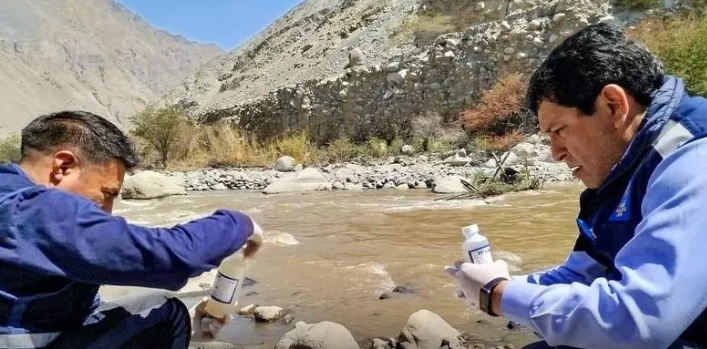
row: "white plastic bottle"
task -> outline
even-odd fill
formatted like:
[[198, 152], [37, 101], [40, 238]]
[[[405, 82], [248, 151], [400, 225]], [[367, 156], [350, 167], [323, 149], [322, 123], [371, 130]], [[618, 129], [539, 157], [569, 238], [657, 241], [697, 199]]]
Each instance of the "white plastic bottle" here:
[[489, 243], [487, 238], [480, 234], [479, 233], [479, 229], [477, 224], [473, 224], [462, 228], [462, 233], [465, 239], [461, 246], [463, 255], [467, 262], [478, 264], [492, 263], [493, 260]]
[[223, 260], [218, 269], [217, 275], [214, 281], [210, 296], [206, 304], [204, 309], [207, 314], [213, 318], [222, 319], [228, 315], [233, 313], [238, 302], [238, 293], [242, 286], [248, 266], [248, 262], [241, 250]]

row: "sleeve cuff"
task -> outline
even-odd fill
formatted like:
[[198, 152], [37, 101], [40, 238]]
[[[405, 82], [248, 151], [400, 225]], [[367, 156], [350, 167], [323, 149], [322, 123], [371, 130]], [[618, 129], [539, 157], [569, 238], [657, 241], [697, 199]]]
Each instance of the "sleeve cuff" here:
[[533, 329], [530, 319], [530, 310], [531, 304], [537, 295], [545, 286], [529, 283], [522, 281], [510, 281], [503, 290], [501, 301], [501, 312], [502, 316], [509, 320], [516, 322]]

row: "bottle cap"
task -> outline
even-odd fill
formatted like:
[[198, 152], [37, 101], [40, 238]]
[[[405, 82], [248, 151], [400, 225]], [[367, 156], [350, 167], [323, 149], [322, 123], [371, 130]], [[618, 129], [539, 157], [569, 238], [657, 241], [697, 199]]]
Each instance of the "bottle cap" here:
[[466, 226], [462, 228], [462, 232], [463, 236], [467, 239], [476, 234], [479, 232], [479, 229], [477, 224], [471, 224], [473, 225]]

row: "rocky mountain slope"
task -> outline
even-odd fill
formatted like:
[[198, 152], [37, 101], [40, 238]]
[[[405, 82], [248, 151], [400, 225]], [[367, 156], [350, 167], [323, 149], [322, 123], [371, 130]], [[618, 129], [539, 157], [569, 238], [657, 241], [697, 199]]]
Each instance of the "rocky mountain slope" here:
[[18, 131], [27, 122], [41, 113], [68, 108], [81, 108], [107, 116], [120, 125], [124, 125], [126, 118], [143, 108], [148, 102], [159, 98], [167, 89], [203, 63], [223, 52], [217, 46], [198, 44], [153, 28], [114, 0], [0, 0], [0, 111], [0, 135]]
[[162, 100], [163, 104], [179, 104], [189, 108], [193, 118], [206, 122], [228, 119], [264, 139], [305, 128], [316, 142], [323, 143], [340, 136], [357, 139], [375, 136], [382, 138], [407, 137], [416, 132], [415, 124], [424, 119], [450, 121], [471, 104], [504, 72], [529, 71], [539, 63], [547, 52], [563, 38], [582, 27], [600, 21], [619, 21], [610, 0], [306, 0], [245, 45], [211, 62], [183, 81]]
[[165, 101], [170, 104], [181, 102], [191, 106], [193, 111], [201, 113], [207, 110], [228, 108], [236, 104], [257, 100], [280, 87], [291, 86], [304, 81], [335, 76], [344, 71], [350, 50], [356, 48], [361, 51], [360, 62], [370, 65], [381, 64], [391, 56], [409, 51], [413, 48], [409, 42], [392, 42], [390, 29], [399, 27], [405, 18], [417, 8], [419, 0], [305, 0], [250, 40], [230, 53], [201, 67], [197, 73], [185, 80], [166, 96]]

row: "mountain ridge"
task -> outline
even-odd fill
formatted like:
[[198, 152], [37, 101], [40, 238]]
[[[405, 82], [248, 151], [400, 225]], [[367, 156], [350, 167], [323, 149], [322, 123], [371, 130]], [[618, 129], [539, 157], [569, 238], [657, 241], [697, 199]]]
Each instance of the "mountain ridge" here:
[[4, 91], [0, 99], [0, 110], [4, 111], [0, 124], [0, 136], [19, 131], [28, 121], [41, 114], [64, 109], [83, 109], [105, 116], [123, 128], [127, 127], [129, 117], [141, 110], [150, 102], [157, 99], [182, 78], [197, 69], [201, 64], [224, 53], [217, 45], [192, 42], [180, 35], [154, 28], [146, 21], [115, 0], [92, 0], [89, 7], [84, 0], [32, 0], [24, 1], [0, 0], [0, 91]]

